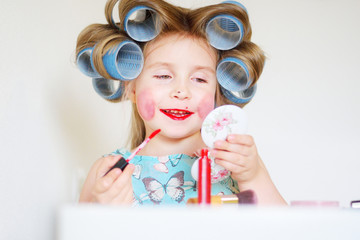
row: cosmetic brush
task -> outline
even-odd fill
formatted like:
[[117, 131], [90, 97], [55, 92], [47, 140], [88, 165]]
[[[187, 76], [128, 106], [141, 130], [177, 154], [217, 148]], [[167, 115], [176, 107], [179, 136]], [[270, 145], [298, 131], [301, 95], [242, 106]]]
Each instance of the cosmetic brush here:
[[127, 159], [124, 159], [122, 156], [120, 159], [105, 175], [113, 169], [115, 168], [119, 168], [123, 171], [128, 164], [130, 160], [134, 158], [137, 153], [142, 149], [144, 148], [147, 143], [161, 131], [161, 129], [157, 129], [137, 147]]
[[[245, 205], [256, 205], [257, 203], [257, 199], [256, 195], [253, 190], [246, 190], [239, 193], [231, 195], [223, 195], [211, 196], [211, 205], [234, 204]], [[198, 204], [198, 198], [192, 198], [188, 199], [187, 204]]]

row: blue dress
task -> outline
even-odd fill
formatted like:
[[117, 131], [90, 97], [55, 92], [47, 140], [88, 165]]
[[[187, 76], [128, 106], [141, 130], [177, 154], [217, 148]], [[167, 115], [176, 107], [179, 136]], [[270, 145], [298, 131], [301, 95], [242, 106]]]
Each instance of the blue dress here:
[[[180, 205], [184, 205], [189, 198], [194, 198], [198, 196], [196, 182], [191, 174], [191, 169], [192, 165], [197, 158], [182, 154], [175, 154], [161, 157], [145, 156], [136, 155], [130, 162], [136, 166], [132, 178], [133, 192], [135, 200], [135, 205], [166, 205], [171, 204]], [[236, 181], [229, 177], [219, 182], [211, 185], [211, 195], [227, 195], [237, 193], [239, 192]], [[126, 160], [132, 153], [124, 149], [118, 149], [111, 154], [114, 155], [122, 155]]]

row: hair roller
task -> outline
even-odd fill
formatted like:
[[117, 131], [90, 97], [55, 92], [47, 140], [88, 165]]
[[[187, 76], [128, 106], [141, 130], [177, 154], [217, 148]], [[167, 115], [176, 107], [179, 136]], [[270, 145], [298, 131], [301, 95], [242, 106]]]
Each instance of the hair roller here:
[[93, 78], [92, 80], [93, 88], [95, 89], [96, 93], [100, 95], [102, 97], [107, 100], [115, 100], [120, 99], [124, 91], [124, 82], [117, 80], [106, 79], [102, 77], [98, 77], [100, 78]]
[[221, 3], [226, 4], [232, 4], [236, 5], [241, 8], [245, 11], [247, 12], [245, 13], [248, 13], [246, 7], [242, 4], [240, 2], [234, 1], [228, 0], [230, 1], [224, 1]]
[[100, 75], [95, 69], [93, 66], [91, 58], [93, 48], [85, 48], [77, 55], [77, 59], [76, 62], [79, 69], [82, 73], [89, 77], [95, 78], [100, 77]]
[[104, 39], [97, 44], [96, 44], [92, 53], [92, 62], [94, 67], [99, 74], [106, 79], [127, 80], [131, 80], [137, 77], [141, 73], [143, 65], [144, 60], [141, 48], [134, 42], [130, 40], [126, 37], [118, 33], [118, 34], [110, 36]]
[[185, 19], [185, 15], [180, 7], [176, 8], [165, 1], [159, 0], [146, 1], [144, 0], [122, 0], [119, 4], [119, 14], [121, 25], [121, 29], [125, 30], [130, 37], [135, 40], [141, 42], [146, 42], [155, 38], [161, 31], [178, 30], [183, 30], [184, 26], [178, 26], [178, 23], [186, 22]]
[[244, 62], [240, 59], [233, 57], [226, 57], [219, 62], [217, 66], [216, 73], [217, 79], [220, 85], [227, 90], [232, 91], [241, 91], [249, 87], [252, 82], [249, 72], [248, 68]]
[[235, 48], [231, 50], [222, 52], [220, 61], [217, 67], [217, 74], [218, 80], [221, 86], [230, 91], [237, 91], [244, 90], [257, 81], [261, 74], [264, 66], [265, 60], [265, 56], [263, 51], [255, 44], [251, 42], [245, 41]]
[[97, 72], [92, 63], [91, 57], [94, 45], [103, 38], [105, 38], [117, 33], [119, 31], [114, 31], [109, 25], [97, 24], [92, 24], [84, 29], [79, 35], [77, 41], [76, 53], [77, 57], [76, 59], [76, 63], [80, 71], [86, 75], [90, 77], [100, 77], [100, 74]]
[[235, 47], [242, 41], [244, 34], [244, 28], [242, 22], [230, 15], [219, 15], [210, 19], [206, 26], [206, 31], [210, 44], [217, 49], [222, 50], [227, 50], [231, 49]]
[[124, 29], [128, 34], [132, 38], [137, 41], [146, 42], [155, 38], [159, 33], [161, 28], [161, 24], [158, 13], [154, 9], [144, 6], [137, 6], [129, 11], [125, 18], [124, 23]]
[[251, 38], [251, 28], [246, 8], [241, 4], [234, 1], [229, 1], [218, 4], [202, 7], [191, 12], [192, 32], [196, 33], [203, 32], [203, 35], [207, 36], [209, 43], [215, 48], [219, 50], [229, 50], [239, 45], [244, 40], [249, 41]]
[[112, 35], [115, 35], [119, 33], [119, 30], [113, 28], [109, 25], [101, 24], [92, 24], [85, 28], [79, 35], [77, 39], [76, 54], [78, 55], [83, 49], [88, 48], [92, 48], [97, 43], [101, 40], [108, 37]]
[[222, 87], [220, 88], [223, 95], [229, 100], [234, 103], [241, 104], [248, 103], [254, 96], [256, 92], [257, 86], [255, 83], [254, 85], [244, 90], [240, 91], [229, 91]]
[[262, 72], [265, 61], [265, 56], [262, 50], [254, 43], [245, 41], [233, 50], [222, 52], [221, 58], [216, 71], [218, 81], [221, 87], [222, 92], [230, 101], [237, 103], [244, 103], [251, 100], [256, 91], [256, 83]]
[[113, 17], [113, 11], [115, 7], [119, 0], [109, 0], [106, 2], [105, 9], [105, 16], [107, 21], [112, 27], [119, 28], [118, 24], [115, 21]]

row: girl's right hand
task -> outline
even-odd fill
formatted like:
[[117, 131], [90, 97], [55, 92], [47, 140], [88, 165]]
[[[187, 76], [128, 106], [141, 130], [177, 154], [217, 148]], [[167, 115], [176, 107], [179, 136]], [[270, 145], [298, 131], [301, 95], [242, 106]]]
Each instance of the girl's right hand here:
[[116, 156], [110, 156], [104, 157], [98, 160], [94, 165], [90, 171], [88, 177], [85, 182], [80, 198], [80, 202], [95, 202], [103, 204], [115, 204], [113, 205], [125, 204], [130, 205], [133, 201], [133, 191], [131, 178], [135, 168], [133, 164], [128, 164], [126, 168], [122, 172], [120, 168], [115, 168], [108, 172], [116, 163], [122, 156], [118, 155]]

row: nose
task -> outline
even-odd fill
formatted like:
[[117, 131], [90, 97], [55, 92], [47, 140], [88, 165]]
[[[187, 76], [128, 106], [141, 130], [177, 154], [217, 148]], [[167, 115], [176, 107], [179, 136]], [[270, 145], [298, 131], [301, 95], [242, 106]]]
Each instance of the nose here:
[[174, 86], [171, 92], [171, 97], [174, 98], [181, 100], [191, 99], [191, 93], [190, 89], [186, 85], [186, 83], [179, 83]]

